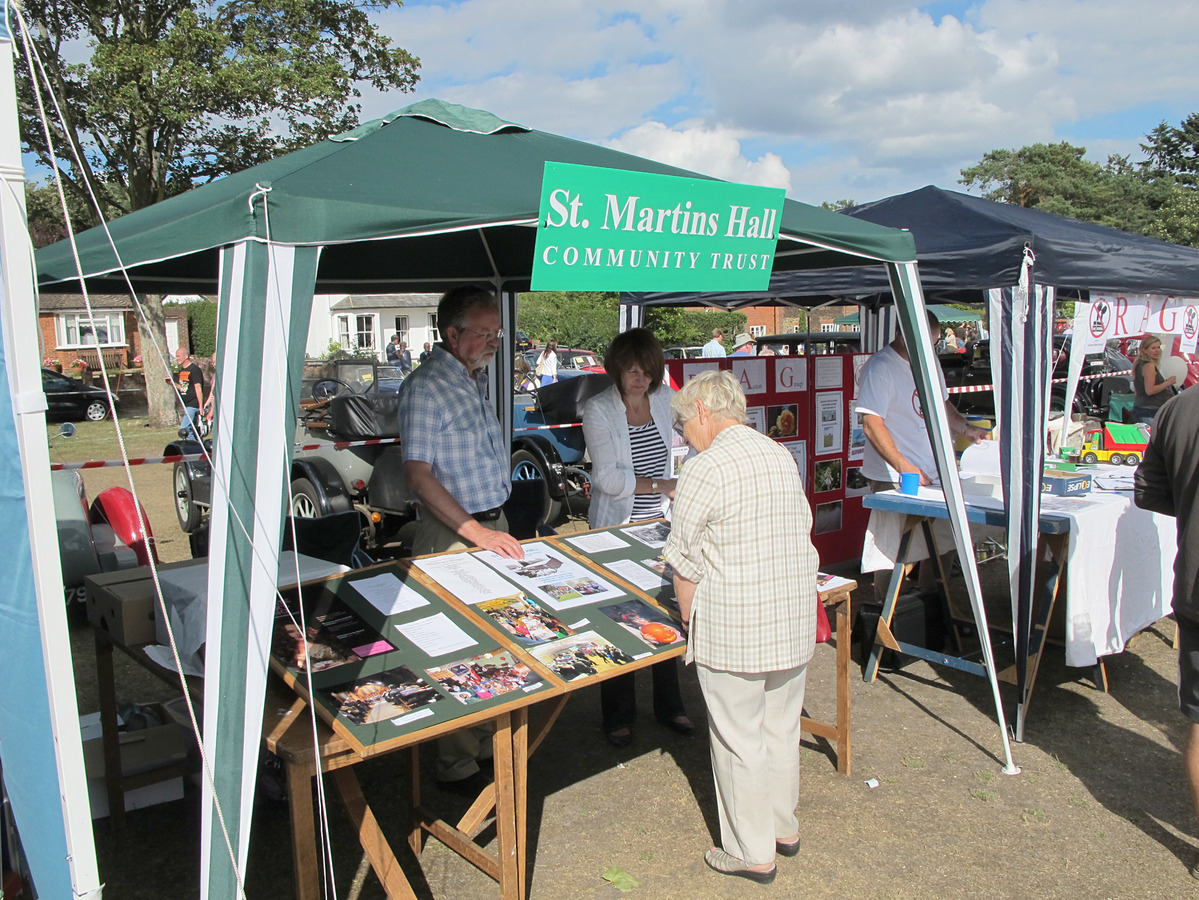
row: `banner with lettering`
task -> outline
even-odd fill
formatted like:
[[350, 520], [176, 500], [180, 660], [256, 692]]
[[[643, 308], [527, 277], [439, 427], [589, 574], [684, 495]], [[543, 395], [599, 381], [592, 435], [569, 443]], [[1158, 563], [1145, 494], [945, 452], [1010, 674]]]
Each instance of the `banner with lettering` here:
[[767, 289], [778, 236], [784, 193], [782, 189], [552, 162], [545, 165], [531, 289], [536, 290], [654, 291], [658, 290], [755, 291]]

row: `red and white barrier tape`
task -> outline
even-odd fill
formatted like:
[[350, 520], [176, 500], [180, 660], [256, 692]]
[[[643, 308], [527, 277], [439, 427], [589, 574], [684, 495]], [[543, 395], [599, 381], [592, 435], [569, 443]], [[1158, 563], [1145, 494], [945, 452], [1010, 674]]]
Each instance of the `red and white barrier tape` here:
[[[293, 446], [293, 451], [310, 451], [328, 448], [342, 450], [356, 447], [395, 444], [401, 443], [399, 437], [353, 441], [341, 441], [330, 443], [299, 445]], [[130, 466], [196, 461], [206, 459], [202, 454], [187, 454], [154, 457], [132, 458], [128, 461]], [[51, 464], [51, 471], [88, 469], [124, 466], [123, 460], [93, 461]], [[514, 429], [519, 432], [582, 427], [580, 422], [554, 425], [532, 426]]]
[[[977, 385], [953, 387], [947, 389], [949, 394], [975, 393], [993, 391], [995, 386], [989, 385]], [[1119, 376], [1122, 373], [1111, 372], [1091, 375], [1080, 375], [1078, 380], [1082, 381], [1098, 379], [1099, 378]], [[1065, 383], [1069, 378], [1058, 378], [1050, 380], [1052, 384]]]

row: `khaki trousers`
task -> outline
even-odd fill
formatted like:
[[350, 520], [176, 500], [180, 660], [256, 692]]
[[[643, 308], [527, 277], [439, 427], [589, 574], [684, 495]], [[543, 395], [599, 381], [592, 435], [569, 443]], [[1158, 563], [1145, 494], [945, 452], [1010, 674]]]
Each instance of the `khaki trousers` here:
[[698, 679], [708, 710], [712, 765], [717, 797], [723, 850], [753, 866], [774, 863], [776, 839], [789, 839], [798, 833], [798, 820], [795, 813], [799, 798], [801, 719], [806, 682], [806, 666], [766, 673], [741, 673], [722, 671], [697, 664]]
[[[480, 771], [478, 760], [491, 758], [492, 754], [491, 738], [494, 728], [488, 724], [462, 729], [439, 738], [437, 742], [437, 778], [444, 782], [460, 781]], [[468, 548], [473, 546], [431, 514], [427, 514], [418, 522], [413, 541], [413, 557]], [[497, 520], [479, 523], [490, 530], [508, 532], [507, 518], [502, 514]]]

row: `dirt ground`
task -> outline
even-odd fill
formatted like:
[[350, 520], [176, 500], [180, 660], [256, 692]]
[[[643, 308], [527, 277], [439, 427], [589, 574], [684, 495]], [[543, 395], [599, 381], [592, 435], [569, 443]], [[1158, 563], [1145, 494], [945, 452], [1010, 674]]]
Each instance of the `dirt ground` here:
[[[596, 690], [578, 692], [530, 764], [530, 897], [557, 900], [622, 896], [601, 876], [615, 866], [641, 882], [628, 896], [698, 899], [760, 896], [899, 898], [1182, 898], [1199, 893], [1188, 869], [1196, 854], [1197, 824], [1180, 768], [1185, 725], [1176, 708], [1172, 621], [1165, 619], [1134, 639], [1128, 651], [1108, 660], [1109, 694], [1099, 693], [1085, 670], [1066, 668], [1061, 648], [1050, 648], [1041, 669], [1023, 743], [1012, 745], [1020, 775], [1002, 775], [1000, 739], [988, 684], [978, 677], [918, 661], [869, 685], [853, 677], [853, 776], [838, 775], [826, 747], [806, 736], [800, 751], [803, 775], [799, 813], [804, 850], [796, 860], [779, 859], [779, 878], [769, 888], [717, 875], [706, 869], [701, 855], [717, 838], [716, 811], [708, 758], [704, 708], [692, 670], [685, 670], [683, 685], [697, 735], [683, 739], [657, 725], [645, 711], [631, 746], [617, 751], [602, 739]], [[105, 820], [95, 823], [97, 851], [106, 897], [140, 900], [194, 896], [199, 892], [199, 791], [190, 786], [185, 800], [131, 813], [121, 832]], [[287, 805], [260, 798], [256, 808], [245, 894], [252, 899], [294, 896]], [[499, 896], [495, 884], [467, 863], [431, 840], [419, 862], [404, 850], [400, 859], [419, 897], [464, 900]], [[404, 848], [407, 754], [395, 754], [358, 767], [364, 790], [394, 847]], [[329, 813], [336, 897], [380, 898], [385, 895], [372, 873], [358, 879], [362, 856], [348, 817], [334, 798]], [[164, 560], [187, 558], [189, 545], [174, 519], [167, 466], [141, 468], [135, 476]], [[821, 646], [809, 674], [808, 712], [820, 718], [834, 715], [833, 648]], [[73, 629], [80, 710], [96, 710], [91, 637], [85, 625]], [[128, 663], [116, 674], [120, 699], [142, 701], [166, 698], [170, 690]], [[984, 590], [996, 618], [1008, 601], [1001, 562], [983, 566]], [[120, 469], [88, 470], [86, 481], [90, 497], [109, 484], [126, 483]], [[428, 804], [451, 820], [466, 801], [434, 792], [430, 774]], [[82, 443], [54, 451], [56, 459], [94, 457]], [[641, 709], [649, 710], [648, 677], [640, 677]], [[1014, 690], [1004, 687], [1006, 711], [1014, 716]], [[130, 455], [152, 454], [155, 435], [142, 434], [147, 447]], [[431, 771], [431, 753], [423, 754], [422, 769]]]

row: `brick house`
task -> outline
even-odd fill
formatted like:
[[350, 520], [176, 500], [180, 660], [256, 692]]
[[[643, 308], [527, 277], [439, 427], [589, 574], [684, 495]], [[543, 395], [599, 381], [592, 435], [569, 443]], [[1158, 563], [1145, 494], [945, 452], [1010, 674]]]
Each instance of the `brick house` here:
[[[128, 295], [90, 295], [92, 312], [90, 317], [80, 295], [42, 293], [39, 298], [39, 332], [43, 360], [54, 360], [68, 373], [75, 359], [83, 359], [92, 370], [99, 369], [99, 354], [103, 354], [105, 368], [118, 370], [132, 367], [134, 359], [143, 353], [137, 324], [138, 318], [131, 299]], [[169, 353], [181, 344], [187, 347], [189, 339], [186, 307], [181, 305], [164, 306]]]
[[[755, 306], [739, 310], [746, 314], [748, 332], [755, 337], [766, 335], [788, 333], [800, 330], [799, 326], [801, 310], [787, 306]], [[845, 306], [829, 306], [807, 311], [807, 328], [802, 330], [813, 332], [824, 331], [847, 330], [834, 323], [836, 319], [848, 313], [857, 311], [858, 307], [854, 305]]]

